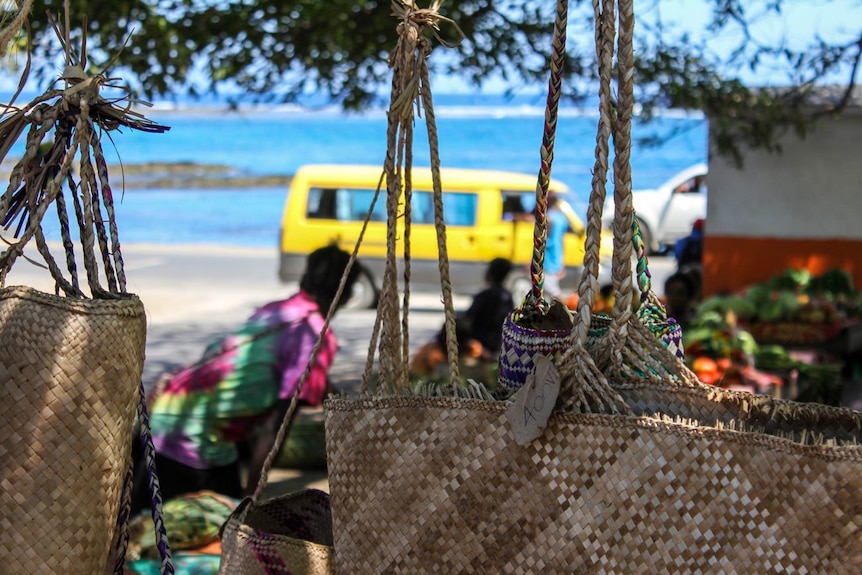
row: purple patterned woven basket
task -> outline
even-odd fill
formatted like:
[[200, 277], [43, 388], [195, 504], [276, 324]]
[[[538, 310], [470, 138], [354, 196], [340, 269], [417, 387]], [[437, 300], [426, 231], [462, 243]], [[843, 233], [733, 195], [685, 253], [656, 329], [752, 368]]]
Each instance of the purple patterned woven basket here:
[[520, 310], [515, 310], [508, 315], [503, 326], [503, 337], [502, 346], [499, 362], [498, 386], [514, 390], [523, 386], [529, 373], [534, 370], [534, 358], [538, 354], [554, 358], [575, 344], [575, 333], [570, 329], [534, 329], [521, 326], [517, 322], [520, 316]]

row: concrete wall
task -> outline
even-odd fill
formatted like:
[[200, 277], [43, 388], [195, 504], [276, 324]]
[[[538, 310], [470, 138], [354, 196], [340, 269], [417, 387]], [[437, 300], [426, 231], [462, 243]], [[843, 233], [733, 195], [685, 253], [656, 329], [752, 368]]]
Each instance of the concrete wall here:
[[862, 287], [862, 111], [856, 108], [835, 119], [824, 119], [804, 140], [790, 133], [782, 138], [783, 154], [772, 154], [762, 151], [744, 152], [744, 166], [739, 170], [730, 161], [713, 154], [710, 161], [708, 210], [704, 262], [704, 292], [709, 293], [735, 290], [757, 281], [762, 281], [789, 267], [806, 267], [814, 273], [820, 273], [831, 267], [842, 267], [852, 273], [858, 286]]
[[750, 151], [745, 154], [743, 169], [739, 170], [723, 158], [713, 156], [710, 161], [708, 212], [710, 234], [748, 237], [813, 238], [862, 238], [862, 113], [849, 112], [834, 120], [825, 120], [802, 141], [795, 134], [783, 137], [783, 153], [778, 155], [760, 151]]

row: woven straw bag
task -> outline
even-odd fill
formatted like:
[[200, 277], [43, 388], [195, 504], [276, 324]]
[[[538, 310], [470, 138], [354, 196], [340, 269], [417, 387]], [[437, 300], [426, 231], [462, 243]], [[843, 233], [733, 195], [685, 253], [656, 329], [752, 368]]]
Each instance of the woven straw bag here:
[[[330, 398], [325, 405], [336, 573], [765, 573], [858, 573], [862, 567], [862, 446], [862, 414], [855, 411], [724, 390], [701, 384], [632, 308], [632, 218], [627, 126], [631, 124], [632, 3], [620, 1], [619, 119], [612, 123], [609, 103], [616, 5], [609, 0], [597, 12], [597, 46], [602, 62], [601, 107], [593, 192], [588, 215], [588, 243], [573, 345], [549, 362], [536, 355], [534, 368], [521, 390], [505, 402], [492, 398], [477, 385], [436, 389], [431, 396], [401, 385], [396, 376], [378, 382], [376, 391], [354, 398]], [[614, 131], [616, 206], [614, 276], [617, 299], [613, 314], [604, 325], [594, 325], [589, 312], [595, 281], [607, 159], [607, 138]], [[539, 421], [526, 437], [519, 420], [540, 416], [549, 405], [554, 407], [546, 421]], [[557, 31], [564, 29], [565, 3], [558, 6]]]
[[[133, 431], [140, 415], [142, 438], [149, 439], [141, 385], [146, 335], [146, 314], [140, 298], [127, 292], [108, 177], [98, 133], [121, 126], [152, 131], [166, 129], [136, 117], [98, 96], [98, 86], [106, 81], [100, 74], [67, 91], [53, 90], [23, 108], [7, 107], [3, 120], [3, 157], [20, 134], [27, 130], [27, 145], [23, 156], [13, 168], [8, 186], [0, 199], [0, 219], [7, 230], [15, 226], [15, 238], [0, 255], [0, 452], [0, 523], [4, 535], [0, 541], [0, 566], [7, 573], [99, 573], [111, 568], [121, 574], [127, 541]], [[57, 294], [43, 293], [26, 286], [5, 286], [7, 275], [32, 238], [55, 282]], [[49, 206], [56, 206], [68, 277], [64, 276], [43, 235], [42, 224]], [[156, 525], [164, 572], [171, 572], [170, 551], [162, 525]], [[90, 295], [80, 288], [77, 267], [78, 250], [82, 255]], [[156, 518], [159, 512], [157, 482], [150, 467]], [[70, 219], [76, 222], [81, 241], [76, 245], [70, 232]], [[82, 71], [62, 79], [74, 85], [85, 77]], [[53, 139], [42, 156], [40, 146], [49, 134]], [[70, 170], [75, 159], [80, 158], [76, 175]]]
[[251, 499], [244, 500], [242, 509], [238, 509], [224, 525], [220, 535], [222, 542], [220, 572], [233, 574], [260, 575], [324, 575], [331, 572], [332, 543], [332, 520], [328, 494], [322, 491], [310, 489], [267, 500], [261, 504], [253, 505]]
[[110, 300], [75, 300], [43, 293], [21, 286], [0, 289], [0, 368], [3, 382], [0, 391], [0, 438], [2, 489], [0, 493], [0, 506], [5, 534], [0, 545], [0, 562], [13, 573], [98, 573], [105, 568], [129, 458], [142, 369], [146, 327], [144, 308], [137, 298]]

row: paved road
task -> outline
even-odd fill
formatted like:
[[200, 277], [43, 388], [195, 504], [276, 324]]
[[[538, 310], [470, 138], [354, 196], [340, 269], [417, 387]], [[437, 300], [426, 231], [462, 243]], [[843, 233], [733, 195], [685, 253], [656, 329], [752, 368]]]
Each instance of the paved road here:
[[[165, 370], [197, 360], [208, 342], [238, 325], [258, 306], [268, 301], [285, 297], [297, 289], [295, 285], [281, 284], [276, 275], [277, 255], [273, 250], [236, 248], [127, 245], [123, 250], [129, 291], [139, 295], [147, 310], [148, 328], [144, 381], [147, 386]], [[364, 368], [376, 310], [345, 309], [336, 316], [333, 327], [339, 337], [340, 347], [332, 372], [333, 381], [355, 381]], [[410, 331], [411, 350], [415, 350], [433, 336], [443, 323], [443, 308], [440, 294], [414, 293], [411, 300]], [[53, 292], [53, 282], [45, 270], [20, 259], [11, 272], [5, 285], [27, 285], [49, 292]], [[657, 292], [661, 293], [664, 280], [675, 268], [673, 259], [656, 257], [650, 266]], [[470, 301], [470, 296], [457, 296], [454, 301], [456, 310], [466, 309]], [[32, 260], [41, 261], [41, 256], [30, 245], [25, 252]]]
[[[280, 284], [276, 276], [276, 258], [272, 250], [245, 250], [233, 248], [181, 248], [173, 246], [152, 246], [124, 245], [124, 257], [129, 291], [140, 296], [147, 311], [148, 331], [143, 380], [148, 386], [165, 370], [197, 360], [209, 342], [237, 326], [258, 306], [268, 301], [285, 297], [296, 289], [295, 285]], [[365, 366], [376, 310], [347, 310], [340, 311], [332, 325], [339, 338], [340, 347], [331, 374], [335, 387], [347, 390], [353, 390]], [[410, 340], [413, 351], [431, 338], [444, 322], [443, 306], [439, 294], [413, 294], [410, 316]], [[277, 469], [271, 473], [266, 496], [292, 492], [305, 487], [328, 489], [326, 472]], [[53, 292], [53, 283], [47, 272], [25, 261], [18, 261], [7, 279], [6, 285], [26, 285], [48, 292]], [[665, 278], [675, 268], [673, 260], [654, 258], [650, 265], [657, 292], [661, 293]], [[465, 309], [471, 299], [461, 295], [454, 300], [456, 310]], [[41, 261], [39, 254], [29, 247], [24, 251], [32, 260]]]
[[[190, 296], [179, 294], [174, 298], [187, 297], [196, 301], [188, 303], [188, 313], [176, 319], [164, 320], [154, 315], [148, 330], [147, 357], [144, 373], [145, 384], [149, 384], [165, 370], [198, 358], [206, 344], [237, 325], [258, 305], [273, 298], [282, 297], [296, 289], [291, 285], [279, 285], [274, 279], [274, 288], [263, 289], [261, 283], [254, 284], [255, 273], [237, 275], [258, 288], [256, 292], [242, 284], [232, 287], [236, 279], [207, 277], [212, 268], [199, 263], [195, 270], [197, 280], [194, 287], [186, 287], [184, 292]], [[368, 356], [368, 349], [377, 310], [344, 309], [340, 311], [333, 321], [333, 328], [339, 339], [339, 351], [331, 372], [331, 377], [335, 385], [352, 389], [363, 370]], [[410, 347], [413, 351], [433, 337], [444, 321], [442, 298], [439, 294], [415, 293], [411, 296], [409, 323]], [[241, 305], [217, 305], [215, 309], [207, 309], [195, 314], [194, 307], [205, 307], [207, 300], [207, 285], [247, 292], [251, 291]], [[665, 279], [675, 268], [675, 262], [666, 258], [655, 258], [650, 267], [656, 289], [660, 294]], [[455, 296], [454, 303], [456, 311], [466, 309], [470, 302], [470, 296]], [[215, 303], [220, 301], [218, 297], [212, 296]]]

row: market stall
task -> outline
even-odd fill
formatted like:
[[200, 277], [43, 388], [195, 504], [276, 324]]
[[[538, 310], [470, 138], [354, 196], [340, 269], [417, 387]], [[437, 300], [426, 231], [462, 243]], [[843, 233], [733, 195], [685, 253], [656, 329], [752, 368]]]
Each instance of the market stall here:
[[837, 267], [817, 276], [804, 269], [790, 268], [766, 281], [750, 285], [734, 293], [713, 296], [702, 302], [691, 325], [685, 333], [686, 360], [702, 381], [725, 387], [747, 389], [791, 399], [835, 405], [848, 404], [850, 396], [843, 398], [845, 382], [851, 381], [862, 345], [862, 297], [849, 273]]

